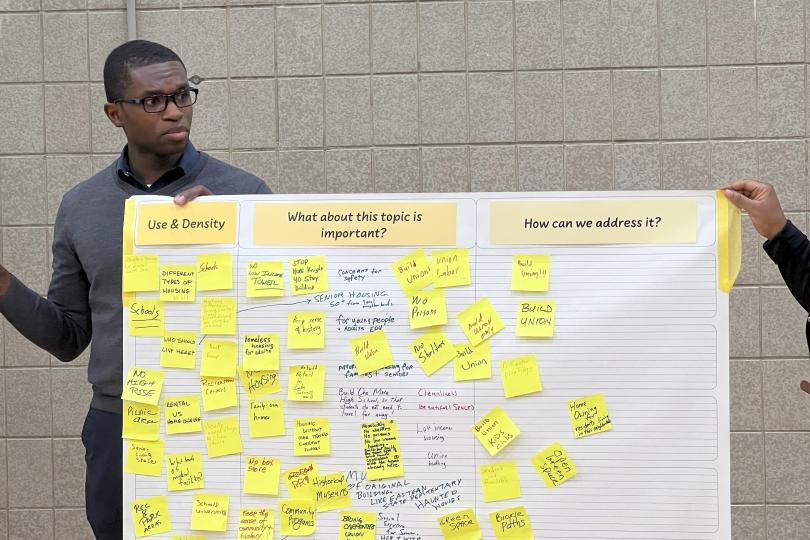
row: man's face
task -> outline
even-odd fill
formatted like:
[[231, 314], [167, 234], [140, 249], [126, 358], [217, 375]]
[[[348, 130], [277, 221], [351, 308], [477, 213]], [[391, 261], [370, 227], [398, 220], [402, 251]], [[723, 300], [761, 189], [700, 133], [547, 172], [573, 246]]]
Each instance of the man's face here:
[[[143, 152], [161, 156], [181, 153], [187, 144], [193, 115], [193, 107], [178, 108], [174, 102], [170, 99], [165, 110], [157, 113], [146, 112], [142, 104], [122, 103], [105, 105], [105, 111], [115, 126], [123, 128], [130, 146], [136, 147]], [[173, 94], [178, 91], [189, 87], [186, 71], [181, 63], [172, 61], [139, 67], [129, 71], [130, 82], [119, 99], [140, 99], [155, 95]]]

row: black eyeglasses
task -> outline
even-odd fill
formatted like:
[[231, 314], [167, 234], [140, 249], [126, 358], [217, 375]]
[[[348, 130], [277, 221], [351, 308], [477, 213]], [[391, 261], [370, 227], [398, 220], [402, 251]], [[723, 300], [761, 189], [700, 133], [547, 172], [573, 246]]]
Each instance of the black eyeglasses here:
[[197, 101], [198, 88], [186, 88], [172, 94], [161, 94], [148, 96], [144, 98], [134, 99], [116, 99], [112, 103], [123, 103], [138, 104], [142, 105], [145, 112], [150, 113], [159, 113], [165, 111], [168, 105], [170, 98], [178, 108], [185, 108], [192, 105]]

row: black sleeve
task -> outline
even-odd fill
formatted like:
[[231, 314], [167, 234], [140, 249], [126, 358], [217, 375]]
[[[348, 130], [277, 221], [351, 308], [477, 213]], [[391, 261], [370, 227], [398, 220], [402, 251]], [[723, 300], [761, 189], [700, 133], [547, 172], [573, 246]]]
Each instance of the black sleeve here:
[[785, 282], [792, 294], [805, 310], [810, 312], [810, 241], [792, 222], [788, 221], [785, 227], [773, 238], [764, 243], [763, 248], [771, 259], [776, 263]]

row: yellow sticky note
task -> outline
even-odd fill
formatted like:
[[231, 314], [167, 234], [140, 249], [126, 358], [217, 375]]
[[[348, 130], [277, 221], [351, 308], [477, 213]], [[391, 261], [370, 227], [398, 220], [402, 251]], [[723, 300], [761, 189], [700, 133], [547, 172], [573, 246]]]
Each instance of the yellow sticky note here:
[[206, 339], [203, 343], [203, 348], [200, 372], [200, 375], [204, 377], [217, 377], [234, 378], [236, 374], [237, 360], [237, 346], [235, 342], [223, 340]]
[[279, 510], [280, 532], [280, 536], [308, 536], [315, 533], [315, 510], [314, 501], [309, 499], [284, 499], [279, 502]]
[[141, 537], [150, 536], [171, 531], [171, 522], [169, 514], [167, 498], [164, 496], [151, 497], [133, 500], [130, 505], [132, 519], [135, 536], [139, 538]]
[[239, 429], [238, 416], [230, 416], [222, 418], [203, 421], [207, 453], [209, 457], [217, 457], [227, 455], [237, 454], [242, 452], [242, 444]]
[[311, 257], [290, 259], [291, 291], [293, 295], [298, 295], [324, 292], [328, 290], [328, 280], [325, 256], [315, 256]]
[[265, 333], [263, 334], [246, 334], [243, 338], [243, 350], [242, 369], [247, 372], [254, 371], [278, 371], [280, 362], [279, 345], [279, 339], [277, 334], [271, 333]]
[[372, 512], [346, 511], [339, 512], [339, 527], [338, 540], [376, 540], [377, 514]]
[[229, 496], [224, 494], [208, 494], [198, 493], [193, 496], [192, 503], [191, 520], [190, 529], [195, 530], [216, 531], [223, 532], [227, 530], [227, 519], [229, 507]]
[[325, 319], [324, 312], [319, 311], [315, 312], [288, 312], [288, 348], [293, 349], [317, 349], [324, 348], [325, 344]]
[[413, 329], [442, 325], [447, 322], [446, 304], [444, 291], [440, 289], [436, 290], [420, 291], [408, 295], [408, 310], [410, 326]]
[[171, 302], [194, 302], [196, 298], [196, 271], [194, 265], [163, 265], [160, 269], [160, 300]]
[[164, 374], [161, 371], [143, 368], [134, 367], [129, 369], [124, 382], [123, 391], [121, 397], [124, 400], [153, 405], [157, 405], [159, 400], [164, 378]]
[[515, 358], [501, 361], [500, 366], [502, 384], [505, 397], [509, 398], [542, 391], [542, 384], [536, 358], [535, 355], [524, 355]]
[[434, 287], [439, 288], [469, 285], [471, 283], [470, 262], [468, 250], [465, 248], [457, 248], [459, 249], [436, 250], [431, 253], [432, 263], [435, 273], [435, 278]]
[[579, 438], [598, 433], [610, 430], [612, 429], [612, 425], [604, 398], [603, 394], [599, 393], [567, 401], [570, 419], [574, 432], [575, 437]]
[[292, 498], [315, 500], [315, 490], [311, 480], [320, 475], [316, 464], [312, 462], [308, 462], [297, 466], [285, 471], [284, 476], [286, 486], [289, 493]]
[[293, 439], [294, 451], [294, 455], [299, 456], [320, 456], [329, 455], [331, 451], [330, 436], [330, 426], [328, 418], [322, 417], [316, 417], [314, 418], [297, 418], [294, 423], [294, 435]]
[[350, 340], [350, 345], [357, 372], [361, 375], [389, 366], [393, 364], [393, 357], [385, 334], [383, 330], [376, 331]]
[[237, 540], [273, 540], [274, 536], [274, 513], [272, 509], [268, 508], [241, 508], [237, 531]]
[[202, 430], [200, 406], [200, 401], [198, 395], [184, 395], [182, 396], [167, 397], [164, 402], [166, 429], [166, 434], [175, 434], [197, 432]]
[[245, 463], [243, 491], [247, 494], [270, 495], [278, 495], [281, 463], [279, 459], [275, 458], [260, 456], [246, 456]]
[[568, 454], [558, 441], [541, 450], [531, 458], [531, 462], [548, 488], [553, 488], [565, 482], [576, 475], [577, 472], [573, 462]]
[[419, 248], [397, 260], [391, 266], [393, 273], [400, 285], [403, 291], [408, 292], [419, 291], [434, 281], [436, 276], [429, 260], [426, 256], [423, 249]]
[[122, 438], [151, 441], [155, 441], [159, 439], [160, 425], [160, 406], [124, 401], [123, 405], [122, 434]]
[[504, 324], [490, 302], [487, 298], [482, 298], [464, 310], [457, 315], [457, 319], [463, 331], [472, 345], [477, 345], [486, 340], [504, 328]]
[[266, 400], [257, 400], [249, 402], [248, 416], [249, 428], [249, 436], [252, 438], [261, 437], [280, 436], [285, 434], [285, 427], [283, 413], [282, 400], [278, 399], [270, 399]]
[[491, 358], [489, 342], [485, 341], [476, 346], [468, 344], [455, 344], [456, 357], [454, 359], [454, 381], [465, 381], [487, 379], [491, 378]]
[[220, 335], [236, 335], [237, 307], [236, 298], [230, 297], [206, 297], [202, 299], [201, 314], [201, 333], [207, 335], [211, 334]]
[[484, 502], [493, 502], [510, 499], [519, 498], [521, 495], [521, 489], [516, 461], [506, 461], [496, 463], [481, 465], [479, 468], [479, 475], [483, 492]]
[[278, 373], [274, 371], [258, 371], [246, 372], [241, 369], [238, 369], [239, 376], [243, 387], [250, 400], [254, 400], [260, 397], [280, 391], [281, 387], [278, 377]]
[[492, 409], [474, 425], [472, 429], [476, 437], [490, 454], [494, 456], [504, 448], [519, 435], [520, 431], [505, 411], [497, 406]]
[[443, 332], [425, 333], [409, 344], [409, 347], [414, 357], [427, 375], [429, 376], [452, 360], [456, 357], [456, 351], [454, 346]]
[[404, 466], [398, 436], [397, 422], [393, 420], [382, 420], [377, 422], [362, 423], [361, 428], [367, 477], [368, 480], [375, 480], [396, 477], [404, 475]]
[[473, 509], [469, 508], [463, 510], [444, 515], [438, 518], [438, 523], [444, 538], [448, 540], [481, 540], [482, 534]]
[[147, 441], [129, 440], [127, 446], [127, 451], [125, 465], [125, 473], [138, 474], [150, 476], [160, 476], [162, 469], [164, 449], [164, 442], [160, 440], [156, 441]]
[[519, 506], [496, 511], [489, 514], [490, 520], [495, 536], [495, 540], [534, 540], [534, 537], [530, 520], [525, 507]]
[[160, 367], [175, 368], [196, 369], [197, 335], [195, 332], [179, 331], [165, 331], [161, 341], [160, 362]]
[[164, 309], [162, 301], [152, 300], [136, 300], [129, 303], [128, 307], [129, 331], [129, 335], [134, 336], [162, 336], [164, 332]]
[[211, 253], [213, 254], [197, 255], [197, 287], [199, 291], [229, 290], [233, 288], [232, 269], [232, 255], [229, 253]]
[[237, 406], [238, 402], [238, 397], [234, 378], [214, 377], [200, 377], [200, 383], [203, 406], [203, 410], [207, 412]]
[[518, 303], [516, 327], [516, 335], [522, 337], [553, 337], [555, 321], [555, 301], [551, 300], [544, 301], [522, 301]]
[[549, 290], [550, 262], [550, 256], [544, 255], [514, 254], [513, 257], [511, 281], [511, 289], [517, 291], [544, 292]]
[[190, 452], [186, 453], [166, 454], [167, 481], [167, 487], [168, 491], [179, 491], [197, 489], [204, 489], [204, 483], [202, 456], [200, 452]]
[[122, 288], [124, 292], [146, 292], [158, 290], [158, 255], [125, 255], [123, 260], [122, 279]]
[[346, 507], [351, 507], [352, 501], [349, 491], [347, 480], [344, 473], [340, 472], [332, 474], [318, 476], [313, 479], [313, 484], [316, 495], [316, 508], [318, 512], [328, 511]]
[[324, 397], [326, 369], [324, 365], [314, 364], [298, 365], [290, 366], [289, 370], [288, 387], [288, 394], [287, 399], [291, 401], [323, 401]]
[[283, 261], [250, 261], [248, 265], [246, 282], [247, 286], [246, 296], [251, 298], [274, 297], [284, 297], [283, 265]]

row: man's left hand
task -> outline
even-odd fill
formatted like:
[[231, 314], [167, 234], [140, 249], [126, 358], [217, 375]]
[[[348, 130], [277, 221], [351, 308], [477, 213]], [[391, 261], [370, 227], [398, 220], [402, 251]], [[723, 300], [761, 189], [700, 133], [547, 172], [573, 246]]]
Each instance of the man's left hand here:
[[214, 194], [206, 187], [201, 185], [197, 185], [186, 190], [174, 196], [174, 203], [180, 206], [182, 206], [200, 196], [209, 196]]

